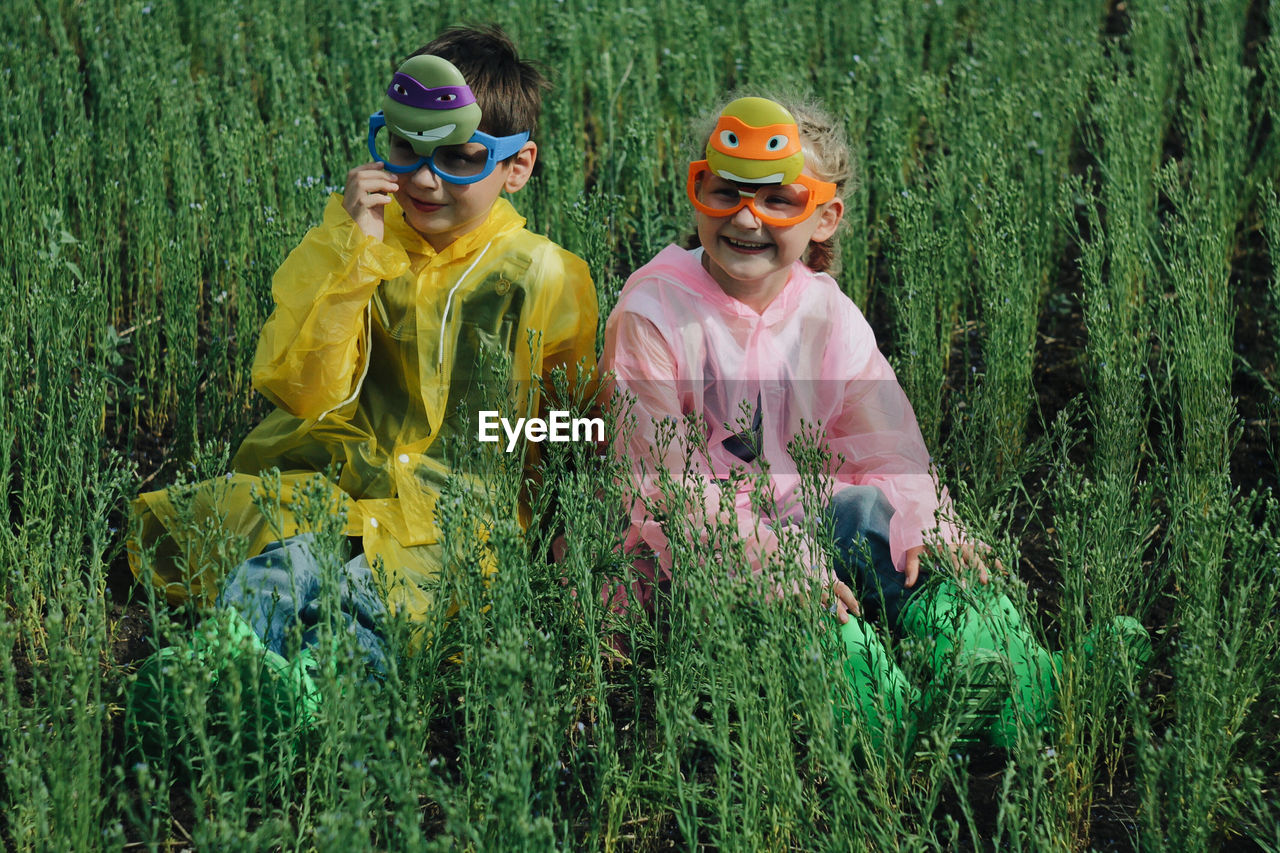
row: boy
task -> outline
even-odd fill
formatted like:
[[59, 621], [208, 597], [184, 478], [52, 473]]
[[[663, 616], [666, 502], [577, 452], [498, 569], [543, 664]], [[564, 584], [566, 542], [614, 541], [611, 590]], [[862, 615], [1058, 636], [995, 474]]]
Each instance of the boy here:
[[[430, 606], [429, 588], [443, 565], [434, 505], [451, 473], [447, 448], [451, 442], [476, 440], [476, 424], [458, 415], [458, 403], [474, 397], [473, 379], [483, 352], [511, 361], [513, 383], [548, 378], [553, 368], [595, 371], [596, 295], [585, 262], [529, 230], [501, 192], [515, 193], [529, 180], [538, 155], [533, 135], [546, 82], [499, 28], [451, 28], [413, 54], [394, 75], [380, 110], [370, 119], [369, 148], [376, 159], [349, 171], [343, 195], [330, 198], [322, 224], [309, 232], [276, 273], [272, 290], [276, 305], [261, 334], [252, 372], [254, 386], [278, 407], [243, 441], [227, 479], [204, 484], [195, 494], [195, 518], [210, 518], [246, 544], [248, 557], [224, 581], [184, 527], [167, 492], [144, 493], [135, 503], [140, 541], [130, 544], [131, 566], [139, 573], [141, 547], [155, 547], [152, 579], [175, 601], [193, 595], [236, 608], [272, 652], [283, 654], [286, 631], [313, 610], [319, 575], [313, 537], [287, 507], [316, 472], [338, 469], [330, 498], [347, 513], [346, 532], [358, 554], [345, 567], [341, 609], [375, 668], [381, 668], [384, 652], [376, 628], [386, 605], [420, 621]], [[262, 470], [280, 469], [281, 516], [272, 523], [255, 507], [250, 490], [263, 491]], [[511, 400], [520, 409], [523, 392]]]

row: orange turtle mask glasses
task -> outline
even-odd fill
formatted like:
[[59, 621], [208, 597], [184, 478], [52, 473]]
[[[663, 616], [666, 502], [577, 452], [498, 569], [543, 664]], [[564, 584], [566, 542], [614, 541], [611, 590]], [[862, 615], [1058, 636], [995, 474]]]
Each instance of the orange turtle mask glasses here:
[[806, 220], [818, 206], [832, 200], [836, 190], [835, 184], [817, 180], [807, 175], [799, 175], [792, 184], [758, 184], [726, 180], [715, 174], [705, 159], [690, 164], [687, 188], [688, 195], [696, 210], [714, 217], [730, 217], [746, 206], [764, 223], [775, 226], [791, 226]]
[[686, 193], [697, 210], [714, 217], [730, 217], [747, 205], [758, 219], [770, 225], [785, 226], [797, 224], [808, 218], [818, 206], [835, 198], [836, 185], [802, 174], [804, 155], [797, 123], [791, 113], [778, 103], [764, 98], [746, 97], [730, 102], [718, 118], [705, 150], [705, 159], [690, 164]]

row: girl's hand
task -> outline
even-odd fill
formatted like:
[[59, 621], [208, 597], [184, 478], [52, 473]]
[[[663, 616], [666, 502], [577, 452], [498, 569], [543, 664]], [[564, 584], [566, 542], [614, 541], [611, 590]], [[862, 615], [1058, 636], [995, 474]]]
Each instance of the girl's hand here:
[[[829, 607], [841, 625], [849, 623], [850, 615], [861, 615], [860, 607], [851, 589], [844, 582], [836, 581], [829, 592], [824, 592], [821, 601], [822, 605]], [[831, 600], [834, 595], [835, 601]]]
[[[967, 544], [950, 544], [943, 553], [948, 558], [957, 575], [961, 575], [966, 569], [977, 569], [979, 583], [988, 584], [990, 577], [984, 557], [989, 557], [992, 552], [984, 546], [981, 553], [974, 546]], [[918, 579], [920, 558], [926, 547], [921, 545], [908, 550], [906, 556], [905, 577], [905, 586], [912, 587]], [[993, 561], [996, 570], [1003, 571], [1002, 563], [997, 559]]]
[[392, 199], [392, 195], [398, 187], [396, 176], [382, 168], [378, 162], [370, 162], [354, 168], [348, 172], [342, 205], [364, 234], [381, 241], [384, 234], [384, 208]]

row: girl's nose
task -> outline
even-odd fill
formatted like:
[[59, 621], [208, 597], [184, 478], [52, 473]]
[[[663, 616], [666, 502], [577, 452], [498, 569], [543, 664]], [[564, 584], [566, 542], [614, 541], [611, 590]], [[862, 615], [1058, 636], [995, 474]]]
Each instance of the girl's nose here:
[[755, 230], [761, 226], [762, 222], [749, 205], [745, 204], [735, 213], [730, 221], [737, 227], [747, 230]]

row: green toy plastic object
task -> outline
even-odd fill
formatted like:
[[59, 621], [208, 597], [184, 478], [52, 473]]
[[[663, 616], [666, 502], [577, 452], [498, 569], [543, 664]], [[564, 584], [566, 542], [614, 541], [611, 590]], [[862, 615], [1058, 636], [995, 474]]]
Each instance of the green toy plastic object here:
[[410, 57], [397, 70], [382, 102], [382, 111], [388, 128], [405, 139], [421, 157], [430, 157], [437, 147], [466, 143], [479, 127], [482, 112], [461, 72], [447, 60], [437, 56], [420, 55]]
[[745, 205], [763, 222], [778, 226], [789, 226], [805, 220], [820, 206], [835, 197], [837, 185], [802, 174], [805, 158], [798, 126], [792, 114], [778, 103], [767, 99], [748, 97], [730, 102], [720, 115], [705, 150], [705, 158], [690, 164], [685, 191], [696, 210], [711, 216], [721, 218], [732, 216]]
[[841, 700], [836, 703], [837, 722], [850, 726], [855, 716], [866, 728], [870, 747], [877, 753], [883, 752], [892, 729], [904, 727], [914, 732], [913, 708], [918, 704], [919, 694], [889, 655], [873, 629], [855, 616], [839, 628], [839, 634], [844, 650], [844, 673], [852, 689], [853, 707], [846, 707]]
[[[189, 645], [164, 647], [143, 662], [126, 692], [126, 746], [135, 759], [158, 763], [186, 754], [189, 766], [199, 762], [192, 748], [192, 721], [186, 718], [185, 710], [199, 708], [210, 733], [226, 733], [229, 746], [233, 720], [238, 733], [237, 750], [246, 757], [257, 752], [267, 755], [295, 753], [313, 724], [320, 706], [320, 694], [310, 675], [311, 657], [306, 649], [290, 662], [265, 647], [249, 625], [233, 610], [227, 609], [203, 621]], [[195, 690], [198, 696], [184, 695]]]
[[1118, 615], [1105, 622], [1090, 629], [1083, 642], [1083, 652], [1091, 662], [1110, 637], [1115, 637], [1124, 648], [1124, 652], [1140, 671], [1146, 668], [1154, 654], [1149, 634], [1145, 628], [1137, 619], [1126, 615]]
[[[974, 666], [974, 660], [965, 663], [965, 655], [994, 653], [1007, 661], [1007, 674], [1003, 675], [1005, 700], [983, 734], [992, 746], [1011, 749], [1017, 742], [1020, 730], [1050, 733], [1054, 727], [1060, 678], [1063, 666], [1061, 653], [1049, 654], [1033, 636], [1009, 598], [983, 585], [972, 591], [963, 589], [948, 579], [934, 584], [916, 594], [902, 614], [902, 629], [910, 636], [925, 641], [930, 650], [930, 663], [936, 678], [942, 678], [949, 667]], [[1153, 653], [1148, 632], [1137, 619], [1119, 615], [1091, 629], [1081, 645], [1089, 666], [1095, 666], [1098, 652], [1118, 641], [1131, 661], [1141, 670], [1149, 663]], [[982, 677], [974, 675], [973, 682], [978, 683]]]
[[395, 74], [383, 100], [382, 108], [369, 117], [368, 148], [371, 156], [390, 172], [397, 174], [411, 174], [424, 167], [446, 182], [462, 185], [478, 182], [492, 174], [497, 165], [520, 152], [530, 138], [529, 130], [506, 136], [494, 136], [478, 130], [482, 113], [473, 93], [456, 67], [443, 58], [429, 55], [419, 55], [406, 60]]
[[978, 689], [1001, 688], [999, 711], [985, 727], [984, 736], [993, 745], [1007, 748], [1016, 742], [1019, 725], [1030, 730], [1050, 731], [1056, 699], [1056, 672], [1051, 656], [1032, 635], [1008, 597], [984, 586], [975, 591], [964, 590], [950, 579], [936, 581], [914, 595], [902, 614], [901, 623], [905, 634], [925, 643], [935, 682], [943, 683], [952, 675]]
[[756, 97], [746, 97], [732, 101], [723, 110], [705, 149], [706, 163], [715, 174], [727, 180], [741, 183], [786, 185], [797, 181], [806, 161], [796, 120], [789, 111], [774, 101]]

